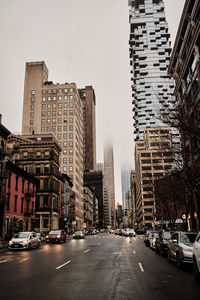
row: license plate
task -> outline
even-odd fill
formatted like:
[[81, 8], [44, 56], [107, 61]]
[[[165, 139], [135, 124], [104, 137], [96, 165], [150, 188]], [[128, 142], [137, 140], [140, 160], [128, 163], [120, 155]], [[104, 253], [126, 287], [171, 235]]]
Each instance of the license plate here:
[[15, 248], [19, 247], [19, 245], [14, 245]]

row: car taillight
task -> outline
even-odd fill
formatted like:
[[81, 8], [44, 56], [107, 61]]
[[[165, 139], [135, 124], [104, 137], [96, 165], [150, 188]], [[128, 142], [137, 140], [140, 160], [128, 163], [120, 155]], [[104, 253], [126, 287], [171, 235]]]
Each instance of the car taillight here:
[[57, 234], [57, 238], [60, 238], [62, 236], [58, 235]]
[[47, 238], [49, 238], [48, 234], [46, 237]]

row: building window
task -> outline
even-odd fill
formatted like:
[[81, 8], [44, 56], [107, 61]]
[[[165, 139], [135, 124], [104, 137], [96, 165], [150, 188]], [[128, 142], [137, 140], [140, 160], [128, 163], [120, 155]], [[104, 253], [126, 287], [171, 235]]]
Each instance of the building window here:
[[[48, 182], [49, 182], [48, 178], [45, 178], [44, 181], [44, 190], [47, 191], [48, 189]], [[47, 198], [48, 200], [48, 197]], [[47, 203], [48, 203], [48, 202], [47, 201]]]
[[7, 210], [9, 210], [10, 202], [10, 195], [12, 194], [8, 193], [7, 194]]
[[60, 118], [58, 118], [58, 123], [62, 123], [62, 119]]
[[55, 116], [56, 115], [56, 111], [52, 111], [52, 116]]
[[50, 124], [50, 119], [47, 119], [46, 122], [48, 124]]
[[56, 103], [53, 103], [52, 106], [52, 108], [56, 108]]
[[55, 124], [56, 123], [56, 119], [52, 119], [52, 123]]
[[68, 104], [66, 103], [64, 103], [64, 107], [67, 108], [68, 106]]
[[53, 96], [53, 100], [55, 101], [56, 100], [56, 96]]
[[30, 125], [33, 125], [34, 124], [34, 120], [30, 120]]
[[71, 123], [73, 123], [73, 118], [71, 116], [69, 119], [70, 124]]
[[56, 89], [53, 89], [53, 93], [55, 94], [56, 93]]
[[72, 115], [73, 115], [73, 110], [69, 110], [69, 114]]
[[45, 127], [41, 127], [41, 131], [44, 132], [45, 131]]
[[50, 165], [48, 164], [44, 164], [44, 173], [49, 173], [50, 169]]
[[67, 154], [67, 150], [63, 150], [63, 154], [66, 155]]
[[14, 212], [18, 211], [17, 210], [17, 201], [18, 195], [15, 195], [14, 209]]
[[62, 100], [62, 96], [58, 96], [58, 100]]
[[59, 89], [58, 92], [61, 93], [62, 93], [62, 89]]
[[31, 107], [31, 110], [34, 110], [34, 105], [31, 105], [30, 109]]
[[73, 125], [69, 125], [69, 130], [73, 131], [71, 130], [73, 130]]
[[46, 105], [45, 107], [45, 104], [42, 104], [42, 108], [45, 109]]
[[66, 131], [67, 131], [67, 126], [65, 126], [67, 125], [63, 126], [63, 130]]
[[67, 146], [67, 142], [63, 142], [63, 146]]
[[64, 97], [64, 100], [67, 100], [68, 98], [68, 96], [66, 94]]
[[41, 168], [40, 164], [36, 164], [36, 174], [40, 174]]
[[22, 168], [23, 170], [27, 172], [28, 168], [27, 169], [27, 165], [23, 165]]
[[73, 102], [70, 102], [70, 105], [68, 106], [73, 107]]
[[46, 90], [42, 90], [42, 93], [45, 94], [46, 92]]
[[24, 193], [24, 184], [25, 182], [23, 178], [22, 183], [22, 193]]
[[73, 99], [73, 95], [70, 95], [70, 99], [72, 100]]
[[50, 116], [51, 114], [50, 110], [49, 112], [48, 110], [47, 115]]
[[63, 158], [63, 163], [67, 163], [67, 158]]
[[45, 116], [45, 112], [43, 110], [41, 113], [42, 116]]
[[71, 146], [73, 146], [73, 142], [70, 141], [69, 144], [69, 146], [73, 147]]
[[32, 90], [31, 93], [33, 95], [35, 95], [35, 90]]
[[73, 167], [71, 165], [69, 168], [69, 171], [73, 171]]
[[34, 116], [34, 112], [30, 112], [30, 117], [33, 118]]
[[48, 100], [49, 101], [51, 101], [51, 97], [49, 95]]
[[39, 151], [36, 152], [36, 157], [39, 158], [41, 157], [41, 152]]
[[64, 118], [63, 122], [64, 120], [64, 123], [67, 123], [67, 118]]
[[31, 99], [31, 103], [34, 103], [35, 102], [35, 98], [33, 96]]
[[64, 140], [65, 139], [67, 139], [67, 134], [65, 132], [63, 135]]
[[66, 89], [65, 87], [64, 92], [67, 93], [68, 91], [67, 87]]
[[47, 108], [51, 108], [51, 104], [49, 104], [48, 103]]
[[67, 167], [65, 165], [63, 168], [64, 173], [65, 172], [67, 172]]
[[59, 103], [58, 106], [58, 108], [62, 108], [62, 103]]
[[50, 132], [48, 131], [50, 131], [50, 127], [48, 125], [46, 128], [46, 131]]
[[58, 134], [57, 137], [59, 139], [61, 139], [61, 134]]
[[71, 148], [69, 151], [70, 156], [71, 155], [73, 155], [73, 150]]
[[73, 138], [73, 134], [71, 132], [69, 135], [69, 138]]
[[49, 151], [45, 151], [45, 158], [49, 158], [50, 156], [50, 152]]
[[73, 92], [73, 88], [70, 88], [70, 92]]
[[44, 97], [42, 97], [42, 101], [45, 102], [46, 100], [46, 98]]
[[52, 131], [56, 131], [56, 127], [54, 126], [52, 126]]
[[61, 131], [62, 127], [60, 126], [58, 126], [57, 129], [59, 131]]
[[48, 90], [48, 94], [51, 94], [51, 90], [49, 88]]
[[64, 110], [64, 115], [67, 115], [67, 110]]
[[73, 158], [69, 158], [69, 163], [73, 163]]
[[24, 198], [21, 198], [21, 213], [23, 213], [23, 208]]

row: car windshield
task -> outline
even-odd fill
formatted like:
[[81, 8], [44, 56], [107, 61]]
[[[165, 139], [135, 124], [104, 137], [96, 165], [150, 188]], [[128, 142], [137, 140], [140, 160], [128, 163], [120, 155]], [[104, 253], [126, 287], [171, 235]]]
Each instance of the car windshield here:
[[52, 234], [56, 235], [61, 234], [61, 231], [57, 230], [58, 231], [50, 231], [49, 234]]
[[29, 232], [21, 232], [17, 233], [14, 237], [15, 238], [29, 238], [30, 234]]
[[169, 240], [171, 237], [171, 233], [169, 232], [164, 232], [164, 236], [163, 234], [164, 239]]
[[76, 231], [75, 234], [82, 234], [82, 231]]
[[41, 234], [42, 233], [37, 233], [37, 236], [40, 236]]
[[195, 241], [197, 234], [198, 233], [181, 233], [180, 241], [185, 244], [193, 244]]

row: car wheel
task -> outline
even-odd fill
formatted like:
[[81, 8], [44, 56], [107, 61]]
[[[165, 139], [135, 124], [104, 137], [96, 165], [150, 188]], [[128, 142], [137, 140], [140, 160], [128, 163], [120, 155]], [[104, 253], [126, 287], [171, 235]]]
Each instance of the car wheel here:
[[195, 258], [194, 257], [193, 268], [193, 273], [196, 279], [199, 279], [200, 277], [200, 275], [197, 263]]
[[36, 247], [37, 249], [40, 248], [40, 243], [39, 241]]
[[155, 252], [158, 253], [159, 253], [157, 246], [155, 246]]
[[30, 242], [28, 245], [28, 249], [31, 250], [32, 248], [32, 246]]
[[181, 258], [179, 253], [177, 253], [176, 256], [176, 263], [177, 267], [181, 268], [182, 264]]

